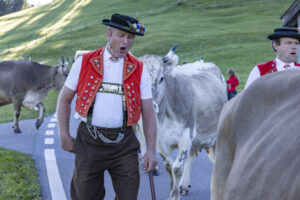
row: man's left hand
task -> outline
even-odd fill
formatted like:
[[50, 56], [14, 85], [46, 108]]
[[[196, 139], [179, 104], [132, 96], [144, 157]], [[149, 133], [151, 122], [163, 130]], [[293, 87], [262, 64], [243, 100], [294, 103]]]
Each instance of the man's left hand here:
[[155, 151], [151, 152], [153, 151], [146, 151], [146, 152], [143, 157], [144, 167], [145, 171], [148, 173], [154, 170], [157, 164], [157, 159], [155, 153]]

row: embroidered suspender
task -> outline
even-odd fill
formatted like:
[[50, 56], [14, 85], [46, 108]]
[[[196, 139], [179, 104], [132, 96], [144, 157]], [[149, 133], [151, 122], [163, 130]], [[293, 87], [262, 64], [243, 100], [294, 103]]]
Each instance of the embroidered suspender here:
[[[127, 123], [127, 113], [125, 97], [123, 86], [123, 84], [102, 82], [98, 92], [105, 93], [109, 93], [118, 95], [122, 95], [122, 99], [123, 117], [123, 121], [121, 129], [121, 131], [124, 131], [126, 129]], [[88, 112], [87, 119], [87, 125], [91, 127], [92, 116], [94, 104], [94, 100]]]
[[104, 93], [109, 93], [113, 94], [124, 95], [123, 89], [123, 85], [122, 84], [112, 83], [102, 82], [101, 86], [100, 87], [99, 92]]

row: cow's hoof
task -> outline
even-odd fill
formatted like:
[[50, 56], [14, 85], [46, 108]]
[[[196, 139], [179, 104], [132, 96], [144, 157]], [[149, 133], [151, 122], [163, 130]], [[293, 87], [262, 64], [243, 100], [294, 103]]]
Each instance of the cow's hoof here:
[[192, 186], [190, 185], [189, 184], [187, 188], [183, 187], [185, 186], [180, 186], [180, 194], [181, 196], [185, 196], [188, 195], [188, 188], [189, 188]]
[[159, 172], [157, 168], [156, 167], [153, 171], [153, 176], [159, 176]]
[[35, 124], [37, 130], [38, 128], [39, 130], [40, 125], [41, 127], [42, 121], [38, 120], [37, 120]]
[[21, 130], [18, 128], [14, 128], [14, 133], [16, 134], [21, 133]]

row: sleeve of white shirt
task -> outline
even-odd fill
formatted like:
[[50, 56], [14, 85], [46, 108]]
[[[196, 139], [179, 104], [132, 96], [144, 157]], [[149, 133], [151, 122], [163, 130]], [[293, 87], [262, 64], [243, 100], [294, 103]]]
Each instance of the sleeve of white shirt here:
[[77, 89], [78, 81], [81, 69], [82, 60], [82, 56], [81, 56], [77, 58], [73, 64], [69, 74], [66, 81], [65, 82], [65, 86], [74, 91], [78, 90]]
[[143, 66], [143, 70], [142, 72], [140, 85], [141, 99], [147, 99], [152, 98], [151, 81], [149, 73], [146, 67], [147, 66]]
[[250, 73], [248, 77], [248, 80], [247, 81], [244, 89], [245, 89], [254, 81], [260, 77], [260, 72], [257, 66], [255, 66]]

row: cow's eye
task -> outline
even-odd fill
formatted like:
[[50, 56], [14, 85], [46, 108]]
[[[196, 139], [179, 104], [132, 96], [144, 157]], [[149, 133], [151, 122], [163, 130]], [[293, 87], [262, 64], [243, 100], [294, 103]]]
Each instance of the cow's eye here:
[[165, 79], [162, 77], [161, 78], [159, 82], [160, 83]]

